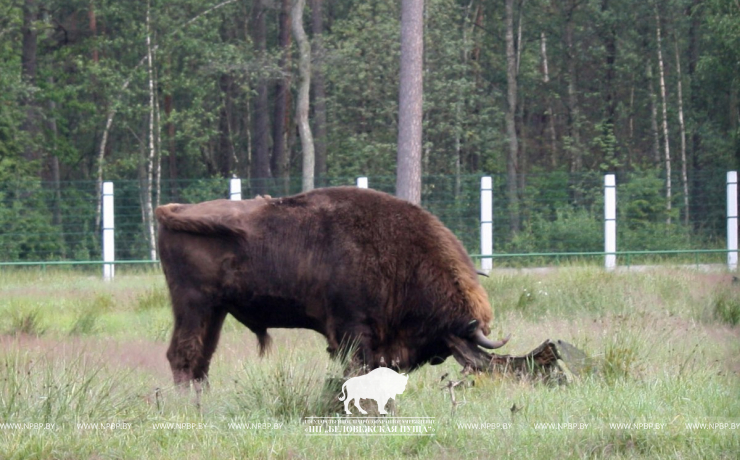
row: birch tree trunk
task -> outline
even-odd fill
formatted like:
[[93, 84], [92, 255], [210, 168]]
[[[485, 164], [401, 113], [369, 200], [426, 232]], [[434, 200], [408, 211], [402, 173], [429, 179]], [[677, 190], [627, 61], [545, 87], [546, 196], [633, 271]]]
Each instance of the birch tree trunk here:
[[296, 107], [296, 122], [300, 136], [303, 159], [302, 166], [302, 188], [304, 192], [314, 189], [315, 161], [313, 138], [308, 118], [310, 95], [311, 69], [311, 47], [303, 27], [303, 13], [305, 5], [305, 0], [294, 0], [291, 15], [292, 29], [299, 51], [299, 86]]
[[676, 58], [677, 82], [678, 110], [678, 116], [680, 135], [681, 161], [681, 175], [683, 191], [684, 211], [684, 224], [688, 226], [690, 215], [690, 207], [689, 198], [686, 150], [686, 134], [684, 118], [683, 103], [682, 76], [680, 57], [677, 38], [674, 37], [675, 54]]
[[[154, 96], [155, 128], [155, 174], [154, 178], [155, 186], [155, 199], [154, 206], [155, 208], [160, 205], [161, 197], [162, 157], [161, 152], [162, 152], [161, 143], [162, 142], [161, 135], [161, 112], [158, 98], [155, 91]], [[158, 77], [155, 72], [155, 82], [159, 82]]]
[[662, 42], [659, 10], [656, 2], [654, 6], [655, 11], [656, 29], [657, 47], [660, 89], [662, 104], [662, 124], [664, 140], [665, 165], [666, 173], [666, 198], [667, 224], [671, 224], [672, 198], [671, 167], [670, 147], [667, 114], [667, 101], [665, 79], [663, 55], [662, 54]]
[[542, 65], [543, 82], [547, 93], [547, 114], [547, 128], [550, 144], [550, 155], [551, 165], [556, 168], [557, 165], [557, 137], [554, 118], [554, 113], [549, 86], [550, 79], [549, 74], [549, 69], [547, 51], [547, 40], [545, 32], [541, 32], [540, 42], [540, 46]]
[[651, 123], [652, 151], [653, 160], [655, 167], [659, 167], [661, 162], [660, 155], [659, 132], [657, 117], [657, 96], [654, 89], [652, 63], [647, 59], [647, 69], [646, 74], [648, 82], [648, 87], [650, 95]]
[[151, 260], [156, 260], [157, 256], [152, 197], [152, 178], [154, 166], [155, 150], [155, 101], [154, 86], [153, 57], [151, 40], [150, 5], [149, 0], [147, 3], [146, 24], [147, 67], [148, 75], [150, 112], [149, 115], [149, 138], [148, 153], [146, 165], [146, 176], [143, 195], [144, 203], [145, 218], [144, 222], [146, 226]]

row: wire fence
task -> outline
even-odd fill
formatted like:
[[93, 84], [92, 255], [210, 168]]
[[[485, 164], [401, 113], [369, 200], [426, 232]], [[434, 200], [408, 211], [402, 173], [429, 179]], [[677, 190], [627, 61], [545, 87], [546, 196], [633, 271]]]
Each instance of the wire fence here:
[[[604, 252], [604, 176], [600, 173], [573, 174], [557, 172], [517, 177], [517, 194], [511, 196], [505, 175], [493, 175], [493, 213], [494, 255], [497, 265], [537, 265], [576, 260], [597, 260]], [[693, 263], [724, 263], [727, 231], [726, 171], [703, 171], [693, 174], [688, 185], [689, 195], [685, 194], [680, 178], [673, 178], [674, 189], [668, 206], [665, 177], [653, 172], [617, 174], [617, 249], [629, 257], [629, 263], [640, 263], [645, 260], [684, 259]], [[26, 180], [0, 183], [0, 262], [101, 261], [101, 242], [99, 184], [93, 181], [63, 182], [59, 184]], [[423, 178], [422, 205], [442, 220], [460, 239], [472, 255], [480, 253], [480, 175], [463, 176], [429, 176]], [[149, 259], [150, 255], [142, 184], [138, 181], [115, 181], [115, 215], [116, 261]], [[194, 202], [229, 197], [229, 179], [210, 179], [163, 181], [153, 192], [153, 203]], [[283, 196], [300, 192], [300, 178], [285, 180], [242, 180], [242, 196], [247, 199], [257, 194]], [[369, 187], [391, 193], [395, 190], [395, 177], [368, 177]], [[320, 186], [356, 185], [356, 177], [318, 179]]]

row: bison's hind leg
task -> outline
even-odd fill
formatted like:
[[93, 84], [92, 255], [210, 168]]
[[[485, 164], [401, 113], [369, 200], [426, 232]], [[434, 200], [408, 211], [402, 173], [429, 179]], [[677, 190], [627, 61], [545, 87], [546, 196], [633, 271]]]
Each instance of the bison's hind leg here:
[[221, 308], [212, 308], [203, 304], [196, 304], [191, 296], [190, 301], [175, 303], [175, 325], [167, 356], [173, 373], [174, 383], [182, 388], [187, 388], [192, 380], [195, 385], [196, 393], [201, 391], [203, 384], [207, 385], [207, 377], [211, 359], [216, 349], [226, 312]]

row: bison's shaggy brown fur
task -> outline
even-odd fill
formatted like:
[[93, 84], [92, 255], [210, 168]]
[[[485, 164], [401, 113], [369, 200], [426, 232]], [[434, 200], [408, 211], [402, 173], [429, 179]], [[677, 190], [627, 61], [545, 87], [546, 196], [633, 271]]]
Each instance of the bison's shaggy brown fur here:
[[492, 315], [487, 295], [477, 280], [476, 269], [459, 241], [436, 217], [417, 206], [377, 191], [341, 187], [318, 190], [285, 198], [259, 197], [243, 201], [218, 200], [191, 205], [171, 204], [157, 208], [160, 256], [172, 298], [175, 326], [168, 354], [176, 384], [205, 379], [225, 315], [229, 313], [257, 334], [262, 349], [269, 343], [268, 328], [309, 328], [327, 337], [329, 353], [336, 354], [343, 342], [354, 341], [359, 345], [357, 359], [373, 368], [384, 362], [401, 369], [413, 369], [427, 362], [440, 363], [452, 353], [447, 338], [456, 337], [468, 340], [475, 328], [487, 336]]

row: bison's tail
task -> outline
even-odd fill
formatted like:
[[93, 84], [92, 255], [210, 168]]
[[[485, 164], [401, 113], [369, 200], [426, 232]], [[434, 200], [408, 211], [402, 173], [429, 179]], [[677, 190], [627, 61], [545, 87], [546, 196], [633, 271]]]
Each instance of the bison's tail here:
[[174, 204], [167, 204], [156, 208], [155, 213], [156, 218], [160, 225], [170, 230], [207, 235], [212, 234], [227, 234], [234, 233], [236, 229], [234, 225], [229, 222], [228, 216], [214, 214], [186, 212], [192, 205]]
[[264, 332], [265, 333], [258, 334], [259, 350], [259, 357], [263, 357], [270, 349], [272, 341], [271, 337], [268, 333]]
[[347, 384], [347, 382], [345, 382], [342, 387], [342, 392], [340, 397], [337, 398], [341, 401], [344, 401], [346, 397], [345, 392], [345, 388]]

